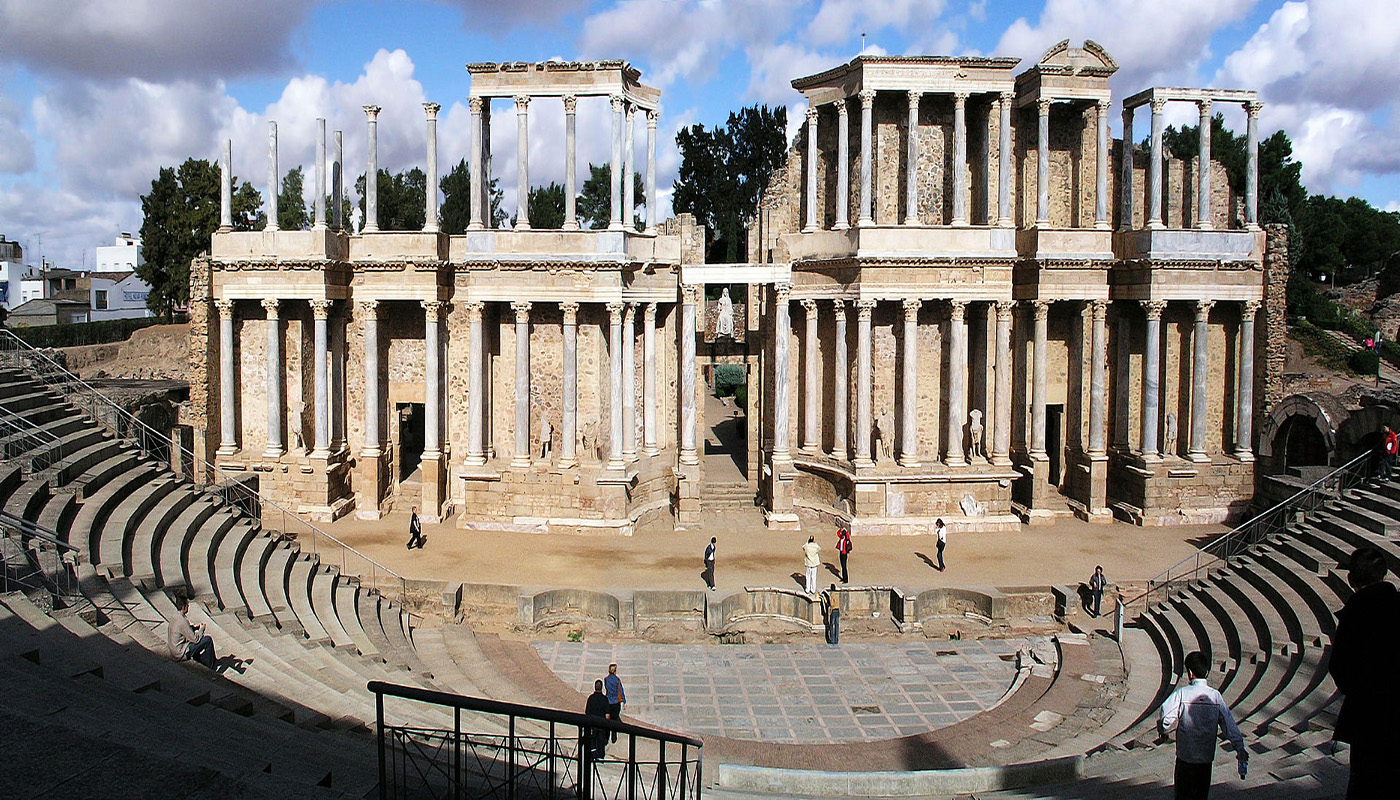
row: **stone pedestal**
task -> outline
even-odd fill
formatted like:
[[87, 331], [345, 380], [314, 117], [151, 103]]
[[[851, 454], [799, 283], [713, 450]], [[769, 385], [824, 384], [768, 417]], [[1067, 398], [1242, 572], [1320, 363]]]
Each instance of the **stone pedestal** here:
[[771, 530], [800, 530], [801, 526], [794, 503], [798, 473], [791, 458], [775, 457], [770, 460], [768, 477], [769, 489], [769, 502], [764, 510], [765, 524]]
[[697, 529], [701, 526], [701, 514], [700, 497], [702, 472], [698, 461], [690, 464], [683, 460], [675, 467], [676, 487], [674, 498], [674, 525], [676, 530]]
[[356, 507], [355, 518], [366, 520], [377, 520], [383, 516], [382, 503], [393, 486], [391, 478], [392, 465], [390, 453], [382, 452], [372, 455], [362, 450], [355, 463]]
[[447, 490], [448, 469], [440, 456], [431, 459], [426, 453], [421, 463], [422, 506], [420, 510], [420, 518], [425, 523], [440, 523], [447, 515], [447, 505], [449, 498]]
[[1087, 460], [1089, 486], [1088, 507], [1082, 517], [1090, 522], [1104, 524], [1113, 522], [1113, 515], [1107, 504], [1107, 496], [1109, 459], [1107, 455], [1091, 454]]
[[1057, 489], [1049, 482], [1050, 466], [1048, 458], [1039, 454], [1033, 454], [1027, 462], [1020, 467], [1025, 479], [1030, 481], [1030, 488], [1025, 502], [1024, 523], [1034, 526], [1053, 525], [1054, 514], [1051, 509], [1051, 504], [1060, 500]]

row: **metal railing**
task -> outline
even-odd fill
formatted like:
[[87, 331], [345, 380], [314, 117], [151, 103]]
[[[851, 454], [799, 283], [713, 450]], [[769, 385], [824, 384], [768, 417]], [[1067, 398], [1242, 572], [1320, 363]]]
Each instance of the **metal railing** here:
[[118, 438], [136, 447], [145, 456], [169, 466], [174, 455], [197, 466], [186, 478], [202, 478], [206, 485], [214, 487], [225, 502], [260, 521], [263, 527], [298, 542], [304, 550], [318, 557], [322, 565], [338, 566], [342, 575], [359, 577], [362, 584], [377, 589], [406, 608], [407, 588], [404, 577], [320, 528], [310, 521], [277, 503], [248, 484], [246, 478], [252, 473], [231, 473], [198, 456], [191, 449], [178, 447], [168, 435], [151, 427], [68, 369], [48, 354], [31, 346], [8, 330], [0, 328], [0, 362], [24, 369], [47, 387], [84, 412]]
[[59, 438], [52, 432], [16, 414], [0, 409], [0, 456], [7, 460], [21, 460], [26, 475], [41, 471], [63, 459], [64, 449]]
[[[380, 799], [401, 797], [604, 800], [700, 800], [702, 794], [701, 741], [677, 733], [580, 714], [372, 681], [367, 686], [376, 696]], [[386, 720], [386, 700], [423, 705], [452, 713], [451, 729], [391, 724]], [[624, 753], [614, 758], [606, 754], [606, 740], [614, 735], [626, 744]], [[492, 728], [496, 732], [472, 732], [471, 728]]]
[[77, 573], [79, 550], [61, 539], [56, 532], [0, 510], [0, 592], [23, 591], [37, 605], [47, 611], [68, 606], [81, 597]]
[[1146, 613], [1154, 603], [1166, 600], [1174, 590], [1199, 579], [1204, 573], [1276, 534], [1285, 532], [1299, 514], [1306, 515], [1328, 503], [1341, 498], [1346, 491], [1366, 482], [1372, 474], [1372, 453], [1363, 453], [1308, 485], [1288, 498], [1220, 536], [1149, 580], [1146, 591], [1122, 603], [1133, 613]]

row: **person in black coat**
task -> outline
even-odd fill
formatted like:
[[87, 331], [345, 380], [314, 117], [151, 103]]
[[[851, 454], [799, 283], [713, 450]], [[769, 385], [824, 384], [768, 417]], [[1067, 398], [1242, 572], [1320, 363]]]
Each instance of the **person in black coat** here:
[[[585, 710], [585, 714], [590, 717], [607, 718], [610, 707], [604, 689], [603, 680], [595, 680], [594, 691], [587, 699]], [[596, 760], [601, 759], [605, 756], [606, 746], [609, 739], [609, 731], [600, 727], [592, 730], [590, 742], [592, 758]]]
[[1400, 656], [1400, 638], [1396, 632], [1400, 619], [1400, 591], [1384, 580], [1389, 570], [1383, 552], [1373, 547], [1362, 547], [1351, 557], [1347, 581], [1356, 591], [1337, 614], [1338, 622], [1333, 638], [1328, 669], [1344, 699], [1336, 724], [1334, 740], [1351, 744], [1350, 776], [1347, 799], [1393, 797], [1400, 780], [1400, 761], [1394, 756], [1400, 745], [1400, 688], [1393, 671]]

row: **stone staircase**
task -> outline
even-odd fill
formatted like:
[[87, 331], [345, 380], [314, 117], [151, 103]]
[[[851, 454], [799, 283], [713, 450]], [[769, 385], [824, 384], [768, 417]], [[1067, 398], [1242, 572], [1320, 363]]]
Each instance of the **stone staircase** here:
[[703, 511], [732, 511], [753, 510], [756, 504], [754, 491], [746, 481], [707, 482], [703, 484], [701, 491], [701, 506]]

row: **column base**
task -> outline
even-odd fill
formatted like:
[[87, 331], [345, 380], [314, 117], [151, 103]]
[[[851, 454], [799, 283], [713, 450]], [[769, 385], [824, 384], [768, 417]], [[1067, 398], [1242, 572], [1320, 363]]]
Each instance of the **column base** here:
[[1011, 229], [1015, 227], [1013, 220], [1009, 217], [1005, 217], [1003, 218], [999, 218], [996, 223], [996, 227], [1000, 228]]
[[654, 457], [660, 454], [660, 449], [654, 444], [645, 446], [643, 453], [646, 457]]
[[473, 221], [468, 225], [466, 230], [471, 231], [477, 231], [484, 230], [485, 226], [479, 221]]
[[643, 235], [652, 236], [658, 235], [658, 229], [654, 226], [648, 225], [642, 231]]
[[841, 231], [848, 230], [850, 227], [849, 223], [845, 222], [837, 222], [832, 226], [832, 230]]
[[230, 457], [239, 453], [240, 449], [237, 445], [221, 444], [214, 453], [218, 457]]
[[699, 461], [698, 456], [695, 450], [681, 450], [679, 457], [680, 464], [689, 466], [698, 465]]
[[468, 454], [463, 463], [468, 466], [478, 467], [486, 465], [487, 460], [484, 454]]
[[511, 460], [509, 466], [514, 469], [528, 469], [533, 465], [529, 454], [524, 455], [518, 455]]
[[376, 225], [368, 225], [364, 226], [361, 230], [361, 234], [368, 233], [376, 233], [380, 232], [380, 228]]
[[446, 484], [448, 473], [441, 462], [441, 454], [424, 454], [421, 463], [422, 476], [421, 483], [423, 513], [420, 519], [425, 523], [440, 523], [445, 515], [447, 499]]
[[694, 464], [684, 464], [676, 469], [676, 487], [674, 501], [674, 526], [676, 530], [695, 529], [701, 527], [700, 482], [701, 476], [698, 462]]
[[1094, 226], [1095, 230], [1108, 231], [1112, 230], [1111, 224], [1106, 220], [1096, 221]]
[[967, 219], [955, 219], [951, 223], [951, 227], [968, 227], [969, 223]]
[[620, 221], [615, 220], [609, 224], [608, 229], [610, 231], [623, 231], [626, 229], [624, 224]]
[[1004, 453], [999, 454], [993, 454], [990, 461], [991, 465], [1001, 467], [1011, 466], [1013, 463], [1008, 454]]
[[1235, 457], [1242, 462], [1253, 462], [1255, 459], [1253, 452], [1248, 450], [1237, 450], [1235, 453]]
[[869, 455], [863, 455], [857, 454], [852, 463], [857, 468], [870, 468], [874, 466], [874, 462]]
[[902, 467], [913, 468], [922, 466], [921, 461], [915, 456], [902, 456], [897, 459], [897, 463]]
[[1149, 230], [1162, 230], [1166, 228], [1165, 224], [1163, 222], [1156, 220], [1149, 220], [1144, 227]]
[[638, 460], [638, 451], [635, 449], [628, 450], [624, 448], [623, 455], [623, 460], [627, 462], [634, 462]]
[[262, 456], [264, 459], [275, 460], [280, 459], [282, 455], [286, 452], [281, 446], [277, 447], [270, 447], [264, 450]]
[[1203, 452], [1188, 452], [1188, 460], [1194, 463], [1210, 463], [1211, 461], [1210, 457]]
[[857, 227], [871, 227], [875, 225], [873, 218], [869, 217], [861, 217], [857, 222]]

